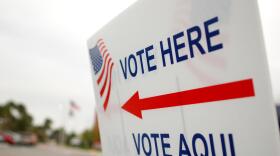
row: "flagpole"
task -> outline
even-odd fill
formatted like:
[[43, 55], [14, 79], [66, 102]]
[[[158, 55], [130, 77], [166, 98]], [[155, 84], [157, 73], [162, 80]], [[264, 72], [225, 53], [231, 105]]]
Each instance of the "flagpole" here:
[[68, 118], [70, 109], [69, 107], [69, 103], [68, 105], [62, 104], [61, 107], [61, 111], [62, 117], [61, 121], [62, 121], [61, 125], [62, 127], [60, 131], [59, 142], [60, 145], [64, 145], [65, 144], [65, 140], [66, 132], [68, 125], [67, 127], [69, 120]]
[[63, 145], [64, 140], [64, 136], [65, 122], [65, 104], [60, 104], [61, 119], [61, 128], [59, 132], [58, 143], [58, 144]]

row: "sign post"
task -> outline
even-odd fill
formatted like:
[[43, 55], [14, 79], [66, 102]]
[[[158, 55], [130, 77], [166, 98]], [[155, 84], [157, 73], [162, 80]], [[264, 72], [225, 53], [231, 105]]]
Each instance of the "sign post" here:
[[215, 0], [211, 1], [195, 0], [140, 0], [99, 31], [88, 41], [89, 53], [92, 67], [93, 79], [100, 130], [103, 155], [123, 155], [188, 156], [261, 156], [265, 155], [270, 156], [280, 155], [280, 146], [275, 107], [273, 104], [270, 81], [258, 9], [256, 1], [228, 0]]

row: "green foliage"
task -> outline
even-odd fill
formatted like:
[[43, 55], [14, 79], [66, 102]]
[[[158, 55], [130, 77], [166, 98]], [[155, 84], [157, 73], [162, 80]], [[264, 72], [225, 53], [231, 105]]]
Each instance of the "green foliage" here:
[[[0, 105], [0, 131], [4, 131], [25, 132], [30, 132], [35, 133], [37, 137], [39, 142], [47, 142], [49, 139], [54, 140], [58, 143], [61, 143], [63, 139], [66, 145], [70, 145], [73, 138], [77, 138], [78, 136], [81, 141], [80, 147], [84, 149], [88, 149], [92, 148], [93, 143], [99, 142], [100, 141], [100, 137], [98, 125], [97, 120], [95, 127], [90, 129], [85, 130], [82, 134], [77, 134], [73, 133], [67, 134], [63, 128], [59, 128], [54, 130], [52, 130], [52, 123], [53, 123], [51, 119], [46, 119], [42, 125], [33, 125], [33, 120], [32, 116], [27, 110], [23, 104], [17, 103], [10, 101], [3, 105]], [[50, 136], [47, 135], [50, 134]]]
[[61, 134], [63, 133], [64, 135], [65, 132], [63, 128], [57, 128], [59, 129], [52, 130], [52, 132], [50, 136], [50, 139], [56, 141], [58, 144], [61, 138]]
[[90, 130], [86, 130], [82, 133], [81, 138], [82, 143], [81, 141], [81, 147], [85, 149], [88, 149], [92, 147], [93, 139], [93, 133], [92, 129], [88, 129]]
[[17, 104], [11, 101], [7, 103], [3, 106], [0, 106], [0, 117], [3, 121], [0, 126], [1, 130], [5, 130], [18, 131], [22, 132], [24, 131], [28, 131], [32, 129], [32, 125], [33, 121], [32, 116], [26, 111], [25, 107], [21, 104]]
[[23, 104], [16, 103], [12, 101], [10, 101], [0, 107], [0, 117], [1, 121], [0, 126], [0, 131], [4, 131], [25, 132], [32, 132], [36, 134], [39, 140], [39, 141], [43, 142], [47, 141], [48, 135], [47, 137], [47, 133], [51, 128], [52, 124], [52, 120], [47, 118], [42, 126], [37, 126], [33, 125], [33, 119]]
[[71, 140], [76, 137], [77, 137], [77, 134], [73, 132], [71, 133], [66, 135], [66, 143], [67, 145], [71, 145]]
[[48, 137], [47, 132], [51, 130], [52, 122], [52, 120], [47, 118], [47, 120], [46, 118], [42, 126], [33, 126], [33, 130], [32, 131], [36, 134], [37, 134], [38, 139], [40, 142], [44, 142], [48, 141], [49, 135]]
[[47, 130], [51, 129], [52, 123], [53, 123], [51, 119], [47, 118], [46, 120], [45, 118], [45, 121], [43, 125], [43, 127], [46, 131]]

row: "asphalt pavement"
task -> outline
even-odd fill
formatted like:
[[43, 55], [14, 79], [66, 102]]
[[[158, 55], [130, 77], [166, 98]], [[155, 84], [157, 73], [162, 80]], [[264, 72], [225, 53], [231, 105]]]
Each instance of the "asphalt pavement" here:
[[0, 156], [100, 156], [102, 155], [98, 152], [91, 150], [92, 151], [87, 151], [65, 147], [58, 146], [54, 145], [38, 145], [34, 147], [15, 146], [11, 146], [3, 144], [1, 144], [0, 147]]

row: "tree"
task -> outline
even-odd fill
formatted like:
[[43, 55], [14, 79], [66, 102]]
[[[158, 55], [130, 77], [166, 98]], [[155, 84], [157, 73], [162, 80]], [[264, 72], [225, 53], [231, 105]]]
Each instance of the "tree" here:
[[0, 127], [3, 130], [8, 130], [21, 132], [28, 131], [32, 129], [32, 125], [33, 119], [31, 115], [30, 115], [22, 104], [17, 104], [12, 101], [8, 102], [5, 105], [1, 106], [0, 107], [0, 117], [3, 121]]
[[33, 119], [31, 113], [30, 115], [26, 108], [23, 104], [12, 102], [14, 101], [10, 101], [5, 104], [1, 106], [0, 107], [0, 131], [5, 131], [24, 132], [31, 132], [37, 135], [39, 141], [44, 142], [48, 140], [48, 133], [51, 129], [52, 125], [52, 120], [47, 118], [42, 125], [37, 126], [33, 125]]
[[82, 133], [81, 138], [81, 147], [87, 149], [91, 148], [92, 147], [93, 139], [93, 132], [92, 134], [93, 130], [91, 129], [87, 129], [89, 130], [86, 130]]
[[51, 129], [52, 125], [52, 123], [53, 123], [51, 119], [47, 118], [47, 120], [46, 118], [42, 126], [34, 126], [32, 131], [36, 134], [37, 134], [37, 136], [40, 142], [44, 142], [48, 141], [49, 135], [48, 135]]
[[71, 140], [76, 137], [77, 137], [76, 133], [72, 132], [72, 133], [66, 135], [66, 143], [67, 145], [71, 145]]
[[47, 130], [51, 129], [52, 125], [52, 123], [53, 123], [51, 119], [47, 118], [48, 119], [45, 119], [43, 126], [44, 129]]
[[62, 138], [61, 139], [62, 135], [62, 134], [65, 134], [65, 132], [64, 128], [58, 128], [53, 130], [52, 131], [50, 137], [51, 140], [55, 140], [57, 142], [55, 143], [60, 143]]

